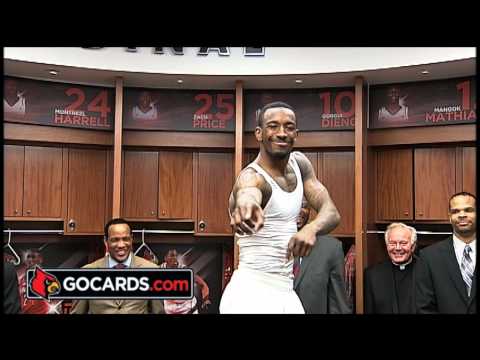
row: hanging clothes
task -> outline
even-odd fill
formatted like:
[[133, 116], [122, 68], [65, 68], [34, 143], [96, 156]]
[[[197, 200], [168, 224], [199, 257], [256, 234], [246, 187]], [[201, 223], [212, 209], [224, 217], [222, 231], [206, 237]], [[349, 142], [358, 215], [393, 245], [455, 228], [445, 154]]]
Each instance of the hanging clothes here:
[[348, 251], [345, 257], [344, 273], [345, 275], [345, 285], [346, 289], [347, 297], [351, 305], [353, 305], [354, 299], [353, 300], [354, 295], [355, 277], [355, 244], [353, 244]]

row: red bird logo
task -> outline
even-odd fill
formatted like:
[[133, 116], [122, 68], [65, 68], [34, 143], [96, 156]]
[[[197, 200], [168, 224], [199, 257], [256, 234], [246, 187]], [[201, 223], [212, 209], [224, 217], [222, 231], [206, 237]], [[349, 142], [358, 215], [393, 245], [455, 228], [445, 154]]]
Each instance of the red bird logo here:
[[54, 295], [59, 293], [61, 289], [60, 283], [56, 277], [42, 270], [40, 267], [36, 266], [34, 276], [30, 282], [30, 289], [36, 294], [44, 299], [49, 300], [50, 296]]

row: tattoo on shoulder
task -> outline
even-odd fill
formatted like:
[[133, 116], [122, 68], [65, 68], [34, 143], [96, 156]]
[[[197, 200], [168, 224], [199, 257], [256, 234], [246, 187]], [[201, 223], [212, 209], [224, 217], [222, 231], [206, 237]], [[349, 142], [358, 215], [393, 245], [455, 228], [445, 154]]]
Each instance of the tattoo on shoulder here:
[[249, 187], [258, 187], [259, 181], [258, 175], [253, 169], [249, 168], [242, 170], [236, 180], [233, 190], [234, 194], [236, 194], [239, 189]]
[[255, 186], [258, 182], [258, 175], [253, 169], [249, 168], [248, 169], [244, 169], [240, 174], [237, 180], [237, 183], [239, 187], [243, 187], [247, 186], [247, 187], [251, 186]]
[[262, 195], [262, 202], [261, 206], [263, 208], [270, 198], [271, 194], [271, 188], [269, 184], [265, 179], [262, 174], [258, 173], [255, 169], [247, 168], [242, 171], [238, 177], [233, 190], [232, 195], [236, 196], [239, 190], [245, 188], [252, 187], [256, 187], [261, 191]]
[[296, 151], [294, 154], [295, 158], [300, 169], [303, 181], [310, 179], [314, 175], [314, 171], [313, 166], [310, 161], [303, 153]]

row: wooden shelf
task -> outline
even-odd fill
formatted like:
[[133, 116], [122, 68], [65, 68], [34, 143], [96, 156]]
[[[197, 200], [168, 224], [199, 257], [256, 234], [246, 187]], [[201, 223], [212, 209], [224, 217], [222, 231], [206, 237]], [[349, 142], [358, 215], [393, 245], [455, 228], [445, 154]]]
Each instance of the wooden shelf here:
[[197, 237], [233, 237], [233, 234], [229, 234], [215, 233], [194, 233], [193, 235]]
[[460, 124], [456, 125], [451, 125], [416, 127], [381, 129], [368, 129], [368, 146], [406, 145], [449, 143], [468, 142], [474, 142], [476, 139], [476, 133], [475, 124]]
[[138, 146], [170, 148], [218, 148], [233, 149], [235, 144], [235, 137], [234, 133], [219, 133], [195, 132], [154, 131], [123, 130], [123, 146]]
[[72, 237], [79, 236], [102, 236], [104, 235], [103, 231], [102, 233], [96, 232], [83, 232], [73, 233], [67, 232], [69, 233], [64, 233], [64, 236], [74, 236]]
[[33, 217], [4, 217], [4, 221], [30, 221], [34, 222], [41, 221], [62, 221], [63, 223], [64, 219], [62, 218], [51, 218]]
[[393, 220], [389, 221], [385, 220], [381, 220], [375, 221], [375, 224], [389, 224], [393, 222], [402, 222], [406, 224], [426, 224], [424, 225], [433, 224], [449, 224], [451, 223], [447, 220], [400, 220], [396, 219], [398, 220]]
[[136, 223], [134, 222], [139, 222], [166, 223], [190, 223], [195, 221], [192, 219], [161, 219], [141, 218], [131, 218], [123, 217], [126, 221]]
[[113, 132], [102, 130], [79, 129], [75, 128], [58, 127], [41, 125], [12, 123], [4, 122], [4, 140], [49, 143], [58, 143], [77, 144], [94, 145], [113, 146]]
[[[353, 148], [355, 144], [354, 139], [354, 131], [350, 130], [344, 130], [342, 131], [324, 131], [304, 132], [300, 132], [295, 144], [295, 148], [326, 148], [331, 147], [335, 148], [344, 147]], [[244, 132], [244, 148], [251, 149], [258, 149], [259, 145], [253, 133], [251, 132]]]

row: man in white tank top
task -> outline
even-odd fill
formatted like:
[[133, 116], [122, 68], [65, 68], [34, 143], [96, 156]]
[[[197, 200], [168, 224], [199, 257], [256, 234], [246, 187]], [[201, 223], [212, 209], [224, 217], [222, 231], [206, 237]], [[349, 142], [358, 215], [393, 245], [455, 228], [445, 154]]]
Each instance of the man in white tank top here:
[[388, 104], [380, 109], [379, 108], [378, 121], [408, 121], [408, 106], [406, 106], [405, 101], [407, 95], [400, 97], [400, 91], [395, 87], [391, 87], [393, 88], [388, 89], [387, 96], [389, 100]]
[[142, 91], [139, 96], [138, 103], [137, 105], [133, 107], [132, 111], [132, 115], [133, 119], [140, 120], [157, 120], [158, 116], [157, 109], [155, 105], [156, 101], [152, 101], [152, 97], [148, 91]]
[[6, 79], [4, 82], [4, 112], [10, 114], [20, 116], [24, 116], [26, 111], [25, 100], [24, 92], [18, 91], [17, 84], [16, 80], [10, 79]]
[[[304, 313], [303, 307], [293, 288], [293, 257], [309, 255], [316, 240], [316, 236], [329, 233], [339, 224], [340, 216], [326, 189], [317, 179], [311, 163], [306, 156], [299, 152], [291, 152], [298, 133], [296, 118], [291, 106], [282, 102], [274, 102], [264, 106], [258, 115], [255, 136], [260, 145], [259, 156], [241, 172], [236, 181], [229, 199], [229, 211], [239, 248], [239, 264], [223, 294], [220, 305], [220, 313]], [[296, 220], [301, 208], [303, 195], [318, 214], [314, 220], [297, 232]]]

